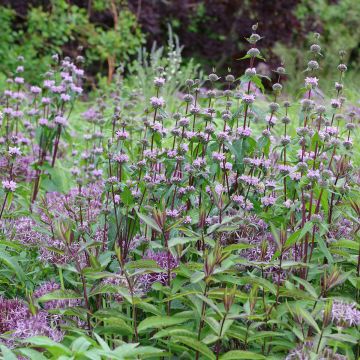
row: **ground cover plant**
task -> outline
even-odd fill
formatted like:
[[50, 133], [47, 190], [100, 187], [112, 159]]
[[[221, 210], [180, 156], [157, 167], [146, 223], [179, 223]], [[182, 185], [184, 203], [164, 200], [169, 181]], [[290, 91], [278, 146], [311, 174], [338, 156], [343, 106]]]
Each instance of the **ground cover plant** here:
[[[245, 74], [201, 74], [195, 65], [181, 66], [181, 52], [177, 44], [171, 41], [169, 53], [153, 52], [150, 60], [140, 59], [126, 76], [119, 68], [114, 85], [91, 102], [81, 102], [84, 75], [82, 57], [62, 59], [55, 55], [40, 87], [27, 84], [22, 76], [27, 64], [23, 57], [17, 58], [17, 70], [7, 81], [1, 104], [1, 153], [0, 326], [0, 352], [5, 359], [358, 359], [360, 349], [359, 325], [360, 230], [359, 112], [347, 99], [345, 54], [340, 50], [338, 64], [334, 64], [334, 87], [326, 97], [320, 92], [322, 52], [320, 35], [315, 34], [309, 48], [302, 89], [286, 91], [287, 68], [282, 64], [273, 70], [272, 92], [264, 92], [271, 79], [258, 75], [256, 65], [264, 60], [260, 50], [261, 38], [254, 24], [246, 53], [241, 60], [248, 64]], [[286, 93], [298, 93], [291, 100]]]

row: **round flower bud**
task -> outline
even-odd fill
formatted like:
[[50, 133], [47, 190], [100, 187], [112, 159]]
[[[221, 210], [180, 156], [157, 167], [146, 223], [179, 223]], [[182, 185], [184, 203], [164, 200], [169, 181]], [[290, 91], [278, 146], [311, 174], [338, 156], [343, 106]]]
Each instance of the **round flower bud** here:
[[273, 102], [269, 104], [269, 108], [271, 112], [275, 112], [278, 111], [279, 107], [280, 107], [278, 103]]
[[254, 44], [261, 39], [260, 35], [259, 35], [255, 33], [251, 34], [251, 35], [249, 39], [249, 43]]
[[308, 166], [306, 162], [299, 162], [297, 165], [297, 170], [301, 172], [305, 172], [308, 168]]
[[343, 146], [348, 150], [350, 150], [352, 148], [353, 144], [350, 138], [349, 140], [345, 140], [343, 143]]
[[276, 92], [280, 92], [282, 89], [282, 85], [279, 83], [275, 83], [274, 85], [273, 83], [272, 89]]
[[190, 103], [193, 102], [194, 98], [191, 94], [188, 94], [184, 95], [184, 100], [186, 103]]
[[355, 126], [355, 124], [353, 123], [347, 123], [346, 125], [346, 129], [350, 131], [354, 130]]
[[185, 81], [185, 85], [189, 87], [192, 87], [194, 85], [194, 81], [192, 79], [188, 79]]
[[288, 145], [289, 144], [291, 140], [289, 136], [283, 136], [280, 141], [281, 145], [284, 146]]
[[310, 51], [313, 53], [318, 54], [320, 54], [321, 49], [320, 45], [316, 44], [312, 44], [310, 47]]
[[262, 135], [265, 137], [270, 137], [271, 133], [269, 130], [266, 129], [262, 131]]
[[320, 105], [316, 108], [316, 112], [319, 114], [321, 114], [325, 113], [326, 109], [325, 106]]
[[285, 108], [289, 108], [291, 105], [289, 101], [285, 101], [283, 105], [284, 105]]
[[245, 75], [248, 76], [255, 76], [256, 74], [256, 69], [254, 68], [247, 68], [245, 71]]
[[321, 174], [322, 178], [325, 180], [327, 180], [331, 178], [333, 174], [331, 170], [326, 169], [322, 171]]
[[181, 118], [181, 114], [179, 113], [175, 113], [174, 112], [173, 117], [175, 120], [179, 120]]
[[341, 91], [343, 88], [343, 84], [336, 82], [335, 83], [335, 88], [337, 91]]
[[319, 65], [317, 61], [316, 60], [312, 60], [308, 62], [308, 69], [311, 70], [315, 70], [319, 69]]
[[228, 74], [225, 78], [226, 81], [229, 82], [234, 82], [235, 81], [235, 77], [231, 74]]
[[347, 70], [347, 66], [344, 64], [339, 64], [338, 66], [338, 70], [341, 72], [345, 72]]
[[252, 48], [248, 50], [247, 55], [248, 55], [253, 58], [254, 58], [260, 55], [260, 51], [256, 48]]
[[315, 224], [320, 224], [322, 221], [323, 220], [321, 215], [319, 214], [313, 214], [310, 219], [312, 223], [313, 222]]
[[208, 76], [208, 78], [211, 82], [215, 82], [220, 79], [216, 74], [212, 73]]
[[318, 181], [318, 184], [320, 188], [324, 189], [328, 188], [329, 184], [327, 180], [324, 180], [322, 179]]
[[284, 116], [281, 120], [282, 123], [287, 125], [288, 124], [290, 123], [290, 118], [286, 116]]

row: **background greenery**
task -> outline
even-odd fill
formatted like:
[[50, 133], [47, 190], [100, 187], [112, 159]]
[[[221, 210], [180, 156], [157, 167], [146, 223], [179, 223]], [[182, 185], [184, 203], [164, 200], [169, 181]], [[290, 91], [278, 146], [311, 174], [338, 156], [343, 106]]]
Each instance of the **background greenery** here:
[[[1, 0], [0, 5], [0, 72], [7, 77], [9, 69], [14, 70], [14, 58], [23, 54], [27, 62], [26, 80], [33, 83], [39, 83], [54, 53], [74, 57], [82, 54], [86, 59], [86, 72], [91, 75], [88, 79], [87, 89], [95, 88], [104, 77], [110, 82], [117, 67], [124, 65], [128, 70], [132, 60], [136, 58], [141, 46], [150, 49], [154, 43], [163, 45], [167, 43], [169, 23], [184, 45], [183, 55], [188, 59], [193, 58], [208, 70], [215, 66], [219, 73], [230, 67], [234, 70], [241, 71], [244, 64], [236, 60], [243, 55], [246, 44], [245, 37], [254, 22], [258, 21], [264, 38], [262, 44], [268, 67], [264, 66], [264, 73], [284, 62], [292, 75], [290, 80], [298, 83], [302, 78], [301, 71], [305, 65], [304, 50], [309, 32], [317, 31], [322, 34], [322, 45], [326, 49], [323, 73], [330, 74], [336, 62], [337, 54], [340, 49], [346, 50], [346, 58], [352, 72], [351, 78], [355, 87], [358, 78], [356, 74], [359, 67], [360, 21], [360, 2], [355, 0], [295, 0], [259, 1], [227, 0], [217, 1], [203, 0], [159, 1], [145, 0], [57, 0], [45, 1]], [[329, 75], [328, 80], [332, 83], [334, 79]]]

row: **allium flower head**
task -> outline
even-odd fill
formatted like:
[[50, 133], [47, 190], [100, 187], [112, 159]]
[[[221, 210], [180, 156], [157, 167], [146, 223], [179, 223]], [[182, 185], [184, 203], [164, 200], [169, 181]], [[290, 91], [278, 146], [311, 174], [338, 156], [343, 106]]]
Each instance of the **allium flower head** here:
[[357, 309], [355, 304], [350, 304], [339, 301], [334, 301], [332, 307], [332, 321], [339, 326], [344, 327], [352, 327], [360, 325], [360, 311]]

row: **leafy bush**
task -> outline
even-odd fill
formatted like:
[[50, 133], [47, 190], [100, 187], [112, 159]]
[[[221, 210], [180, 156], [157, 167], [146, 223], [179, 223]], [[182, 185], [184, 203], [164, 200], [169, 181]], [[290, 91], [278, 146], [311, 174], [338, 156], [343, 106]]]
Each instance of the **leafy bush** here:
[[263, 77], [255, 68], [264, 58], [257, 46], [260, 39], [256, 24], [247, 40], [249, 45], [243, 57], [248, 69], [239, 77], [232, 74], [184, 77], [179, 48], [171, 35], [168, 58], [160, 59], [161, 51], [153, 51], [150, 63], [138, 62], [127, 76], [118, 71], [115, 86], [89, 104], [78, 103], [84, 79], [83, 58], [77, 57], [75, 62], [54, 56], [41, 87], [27, 85], [22, 77], [26, 64], [22, 58], [17, 60], [15, 75], [8, 79], [2, 105], [0, 174], [2, 185], [0, 196], [1, 237], [0, 242], [0, 351], [5, 359], [122, 359], [171, 358], [194, 359], [357, 359], [359, 349], [360, 208], [359, 199], [359, 111], [345, 101], [345, 76], [347, 69], [342, 52], [336, 70], [337, 81], [329, 98], [320, 97], [321, 44], [317, 35], [311, 45], [303, 83], [296, 98], [290, 103], [283, 81], [287, 71], [281, 66], [274, 68], [276, 79], [269, 94], [264, 93]]
[[1, 6], [1, 25], [3, 32], [2, 43], [0, 49], [0, 59], [2, 63], [2, 71], [13, 71], [12, 60], [19, 55], [23, 56], [27, 59], [28, 69], [38, 68], [38, 72], [29, 71], [24, 74], [25, 78], [32, 83], [40, 83], [43, 74], [50, 64], [52, 55], [57, 53], [75, 56], [80, 55], [82, 50], [86, 51], [89, 67], [96, 66], [106, 61], [108, 68], [109, 80], [111, 80], [114, 70], [121, 62], [128, 61], [130, 56], [136, 54], [137, 50], [143, 41], [143, 36], [137, 24], [135, 16], [124, 7], [116, 13], [117, 23], [114, 29], [104, 28], [95, 25], [90, 21], [88, 13], [82, 8], [75, 5], [71, 5], [65, 0], [52, 1], [49, 9], [38, 7], [31, 8], [27, 14], [25, 23], [15, 32], [16, 20], [14, 11]]

